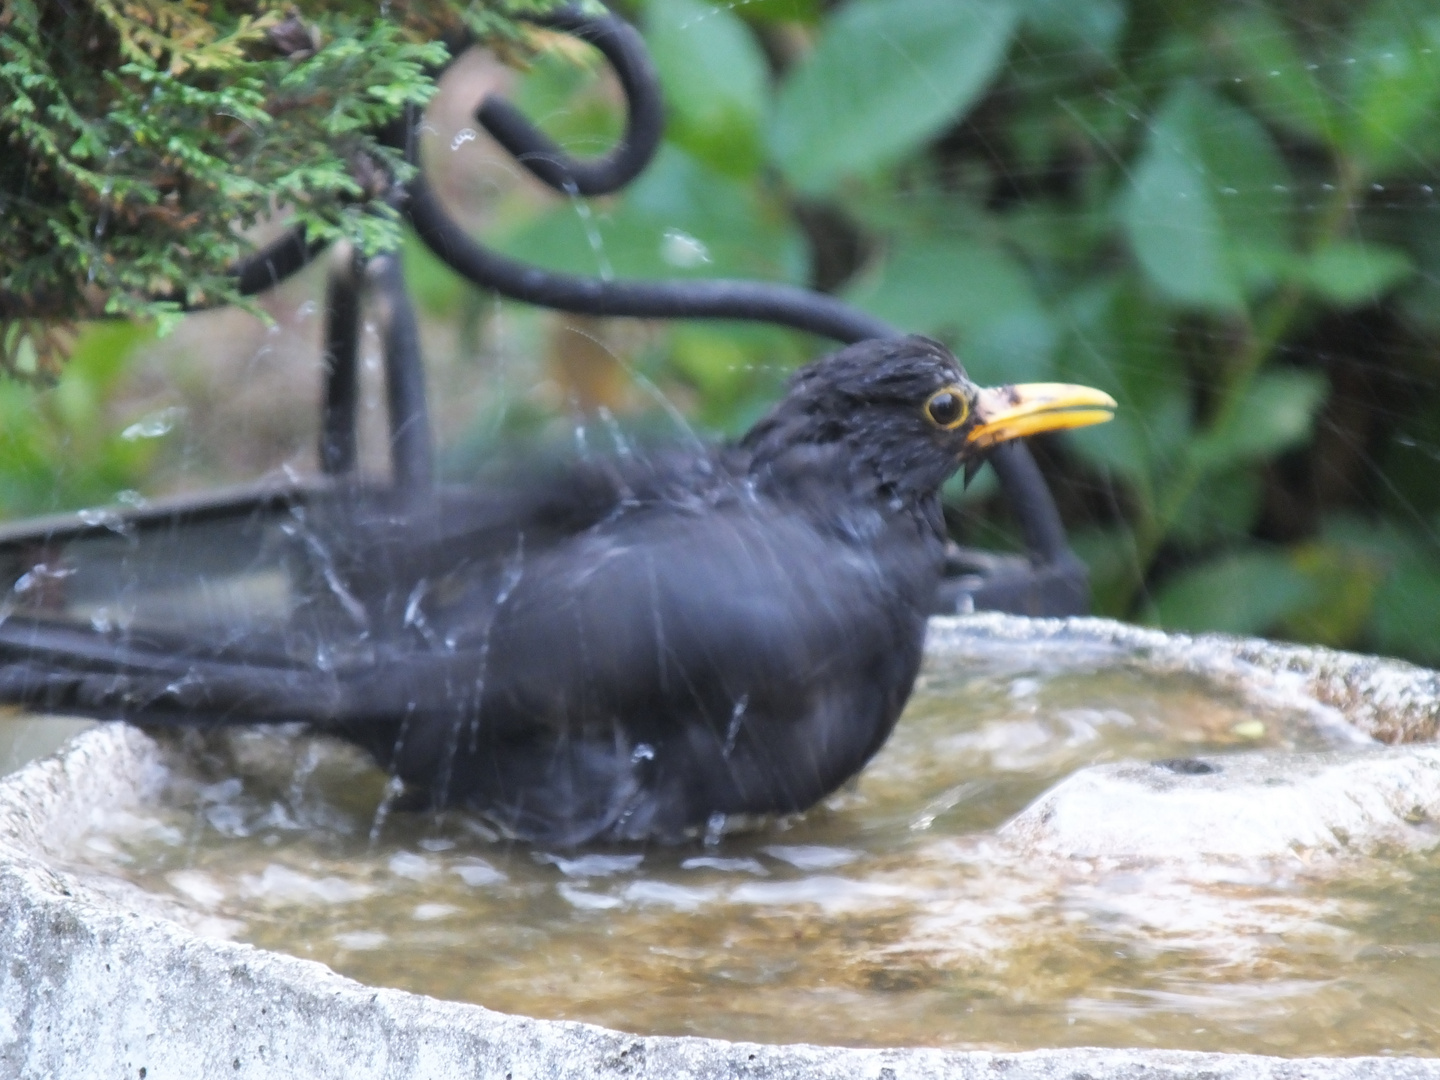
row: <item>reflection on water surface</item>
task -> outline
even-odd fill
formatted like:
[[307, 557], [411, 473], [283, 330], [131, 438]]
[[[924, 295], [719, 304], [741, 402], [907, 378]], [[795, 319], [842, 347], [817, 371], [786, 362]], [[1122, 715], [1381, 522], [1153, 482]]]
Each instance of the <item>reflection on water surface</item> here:
[[920, 1045], [1014, 1049], [1067, 1045], [1155, 1046], [1289, 1054], [1440, 1053], [1440, 857], [1363, 860], [1337, 883], [1295, 864], [1269, 866], [1060, 864], [1024, 857], [993, 830], [1058, 779], [1084, 764], [1263, 748], [1315, 749], [1343, 741], [1332, 720], [1302, 703], [1256, 703], [1188, 677], [1149, 675], [1119, 660], [1007, 662], [999, 657], [928, 669], [894, 738], [858, 782], [806, 816], [694, 847], [547, 852], [505, 844], [467, 818], [391, 814], [376, 825], [385, 779], [343, 747], [283, 732], [189, 741], [198, 750], [176, 774], [167, 805], [121, 816], [85, 841], [74, 860], [184, 904], [204, 929], [323, 962], [356, 979], [538, 1016], [587, 1020], [635, 1032], [859, 1045]]

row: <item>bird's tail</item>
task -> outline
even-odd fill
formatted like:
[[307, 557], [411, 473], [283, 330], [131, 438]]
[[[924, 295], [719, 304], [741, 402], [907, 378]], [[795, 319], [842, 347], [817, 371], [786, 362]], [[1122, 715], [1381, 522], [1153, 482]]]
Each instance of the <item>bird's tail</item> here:
[[226, 644], [167, 639], [165, 635], [136, 635], [109, 633], [75, 625], [12, 617], [0, 625], [0, 702], [100, 719], [125, 719], [166, 724], [241, 723], [337, 720], [344, 711], [344, 679], [286, 657], [251, 640]]

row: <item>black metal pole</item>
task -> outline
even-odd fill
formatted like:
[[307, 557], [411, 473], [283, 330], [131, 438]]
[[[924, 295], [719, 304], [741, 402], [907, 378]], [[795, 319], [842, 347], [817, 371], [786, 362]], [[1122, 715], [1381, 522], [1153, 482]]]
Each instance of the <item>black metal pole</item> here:
[[237, 290], [246, 297], [267, 290], [307, 265], [324, 247], [323, 243], [307, 242], [304, 229], [297, 226], [238, 263], [230, 271], [237, 279]]
[[1062, 520], [1044, 479], [1032, 455], [1022, 442], [1001, 443], [991, 451], [988, 460], [995, 471], [1021, 531], [1032, 562], [1037, 565], [1056, 565], [1076, 560], [1069, 548]]
[[358, 359], [361, 324], [361, 303], [363, 259], [347, 244], [337, 254], [327, 282], [324, 351], [324, 388], [319, 457], [322, 471], [328, 475], [341, 475], [354, 472], [357, 462], [357, 429], [359, 382]]
[[896, 328], [829, 295], [802, 288], [767, 282], [716, 279], [693, 281], [612, 281], [547, 271], [498, 254], [477, 243], [450, 218], [422, 175], [409, 182], [406, 212], [422, 239], [448, 265], [475, 283], [516, 300], [579, 314], [652, 318], [708, 318], [758, 321], [784, 325], [848, 343], [871, 338], [899, 336]]
[[398, 253], [389, 253], [370, 260], [369, 275], [381, 302], [382, 334], [388, 405], [393, 483], [404, 491], [428, 488], [433, 483], [434, 463], [417, 318], [406, 289]]

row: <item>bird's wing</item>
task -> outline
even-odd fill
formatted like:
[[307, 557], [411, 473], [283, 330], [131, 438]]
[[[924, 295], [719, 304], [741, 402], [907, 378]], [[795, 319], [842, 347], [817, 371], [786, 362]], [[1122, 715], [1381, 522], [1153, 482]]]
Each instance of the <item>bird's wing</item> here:
[[[13, 610], [0, 611], [0, 701], [103, 717], [121, 717], [166, 723], [298, 720], [334, 727], [363, 723], [384, 728], [409, 714], [451, 715], [471, 704], [471, 674], [482, 661], [461, 643], [437, 640], [424, 622], [424, 600], [457, 580], [468, 585], [466, 619], [483, 623], [493, 605], [494, 587], [517, 544], [542, 554], [613, 515], [619, 507], [685, 483], [687, 472], [708, 468], [708, 457], [692, 454], [678, 459], [644, 458], [511, 470], [492, 484], [412, 492], [347, 487], [325, 492], [273, 515], [226, 526], [180, 528], [138, 540], [107, 536], [59, 550], [44, 537], [14, 549]], [[26, 592], [32, 561], [53, 563], [43, 587]]]
[[[861, 766], [883, 740], [908, 693], [919, 658], [930, 559], [912, 548], [858, 547], [827, 534], [804, 519], [762, 504], [734, 504], [699, 514], [658, 506], [533, 553], [517, 550], [506, 573], [483, 583], [495, 592], [481, 601], [464, 593], [430, 613], [436, 627], [468, 655], [482, 658], [472, 674], [472, 743], [593, 748], [591, 771], [625, 770], [630, 755], [655, 756], [654, 771], [707, 805], [756, 810], [794, 809], [807, 805]], [[457, 729], [439, 723], [410, 729], [398, 771], [413, 778], [451, 773]]]

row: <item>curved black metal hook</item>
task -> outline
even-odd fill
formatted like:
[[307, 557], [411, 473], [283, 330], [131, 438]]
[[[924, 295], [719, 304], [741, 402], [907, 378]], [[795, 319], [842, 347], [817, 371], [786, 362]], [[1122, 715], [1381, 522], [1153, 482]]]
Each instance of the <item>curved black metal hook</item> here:
[[295, 226], [269, 244], [237, 262], [231, 269], [231, 275], [237, 279], [237, 290], [241, 295], [250, 296], [267, 290], [289, 277], [308, 264], [328, 245], [321, 242], [307, 242], [303, 227]]
[[573, 159], [502, 95], [488, 94], [474, 113], [476, 120], [526, 169], [557, 192], [591, 197], [615, 192], [630, 182], [650, 163], [663, 135], [664, 113], [658, 77], [642, 38], [630, 24], [612, 15], [591, 17], [571, 7], [533, 18], [537, 24], [559, 30], [592, 44], [607, 58], [619, 81], [627, 101], [625, 131], [610, 153], [596, 160]]
[[447, 265], [472, 282], [514, 300], [579, 314], [649, 318], [711, 318], [768, 322], [802, 330], [847, 343], [870, 338], [900, 336], [896, 328], [829, 295], [789, 285], [732, 279], [709, 279], [693, 281], [611, 281], [545, 270], [504, 256], [478, 243], [450, 218], [424, 178], [418, 175], [408, 186], [409, 202], [403, 207], [418, 235]]
[[[409, 115], [386, 135], [417, 170], [400, 205], [421, 238], [452, 269], [475, 284], [514, 300], [578, 314], [648, 318], [707, 318], [770, 322], [848, 343], [869, 338], [899, 336], [900, 330], [827, 294], [784, 284], [728, 279], [689, 281], [612, 281], [549, 271], [502, 255], [477, 242], [449, 216], [425, 178], [416, 137], [418, 117]], [[560, 194], [595, 195], [616, 191], [638, 175], [653, 157], [663, 133], [663, 97], [657, 74], [638, 31], [616, 16], [590, 17], [571, 7], [534, 18], [535, 23], [568, 32], [596, 46], [613, 66], [627, 97], [627, 118], [624, 133], [609, 154], [593, 162], [573, 159], [503, 97], [489, 94], [476, 111], [476, 119], [530, 172]]]
[[[564, 194], [591, 196], [611, 193], [625, 186], [650, 163], [662, 137], [664, 125], [663, 101], [657, 74], [640, 35], [633, 26], [612, 15], [593, 17], [571, 7], [532, 17], [534, 22], [572, 35], [595, 46], [610, 61], [627, 101], [625, 132], [610, 153], [592, 162], [570, 157], [502, 95], [489, 94], [475, 111], [476, 120], [526, 169], [553, 189]], [[296, 227], [231, 267], [241, 295], [252, 296], [282, 282], [312, 261], [327, 245], [306, 241], [303, 228]], [[403, 139], [407, 154], [414, 160], [413, 140]], [[452, 51], [456, 56], [469, 41], [461, 40]]]
[[[228, 273], [237, 280], [237, 291], [244, 296], [255, 295], [268, 289], [289, 277], [313, 260], [327, 245], [322, 243], [306, 241], [304, 230], [297, 226], [231, 266]], [[26, 302], [22, 297], [0, 290], [0, 319], [17, 319], [45, 313], [46, 303]], [[175, 302], [187, 311], [203, 310], [212, 305], [187, 303], [182, 290], [166, 295], [152, 295], [153, 300]], [[98, 314], [82, 316], [88, 318], [108, 318], [112, 316]]]

